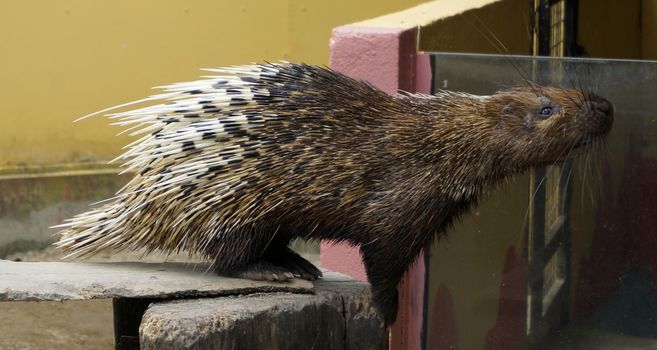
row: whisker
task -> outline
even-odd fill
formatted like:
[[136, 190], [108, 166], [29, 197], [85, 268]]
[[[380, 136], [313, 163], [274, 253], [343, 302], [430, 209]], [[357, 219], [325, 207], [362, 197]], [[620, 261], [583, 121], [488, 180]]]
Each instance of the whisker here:
[[[590, 153], [592, 157], [591, 176], [590, 178], [596, 178], [596, 182], [599, 176], [595, 176], [595, 174], [600, 174], [600, 160], [598, 152], [598, 144], [596, 143], [592, 148]], [[598, 183], [594, 185], [590, 186], [591, 190], [589, 194], [590, 196], [591, 205], [596, 205], [596, 198], [601, 198], [601, 190], [602, 186]]]
[[[536, 196], [541, 188], [541, 187], [546, 180], [547, 178], [547, 172], [544, 166], [543, 176], [536, 186], [535, 189], [532, 194], [530, 194], [527, 210], [526, 211], [524, 217], [522, 221], [523, 222], [522, 229], [523, 227], [523, 232], [527, 230], [526, 229], [529, 223], [529, 214]], [[518, 242], [518, 247], [522, 246], [522, 242]], [[538, 168], [534, 168], [535, 171]]]
[[[573, 74], [576, 74], [576, 68], [567, 63], [566, 63], [564, 67], [564, 70], [569, 81], [569, 84], [574, 88], [576, 88], [576, 84], [573, 77]], [[570, 96], [570, 94], [566, 95], [566, 98], [570, 100], [570, 102], [571, 102], [576, 105], [578, 109], [581, 109], [583, 102], [580, 98], [579, 93], [575, 94], [579, 102], [575, 101], [575, 97]], [[574, 67], [572, 69], [568, 68], [570, 67]]]
[[523, 23], [527, 32], [529, 44], [530, 46], [530, 52], [533, 53], [534, 51], [534, 46], [533, 35], [535, 30], [535, 26], [530, 28], [530, 25], [528, 21], [527, 22], [527, 17], [530, 15], [523, 11], [523, 16], [521, 16], [523, 20]]
[[[573, 171], [572, 160], [570, 166], [567, 167], [568, 168], [568, 174], [566, 180], [565, 187], [563, 187], [567, 190], [569, 185], [570, 185], [571, 176]], [[563, 167], [562, 172], [566, 167], [565, 165], [564, 168]], [[561, 175], [562, 177], [563, 175], [563, 171]]]
[[598, 70], [598, 74], [596, 75], [595, 92], [597, 95], [599, 91], [599, 85], [601, 80], [600, 78], [602, 74], [602, 71], [600, 70]]
[[528, 78], [528, 74], [523, 73], [523, 72], [517, 64], [510, 59], [511, 53], [508, 49], [503, 43], [490, 29], [476, 14], [473, 14], [474, 19], [479, 22], [479, 23], [487, 32], [483, 32], [478, 26], [467, 18], [464, 17], [465, 20], [476, 29], [478, 33], [496, 49], [499, 53], [503, 55], [505, 59], [516, 71], [520, 76], [525, 83], [531, 88], [534, 93], [538, 96], [539, 94], [535, 89], [533, 82]]

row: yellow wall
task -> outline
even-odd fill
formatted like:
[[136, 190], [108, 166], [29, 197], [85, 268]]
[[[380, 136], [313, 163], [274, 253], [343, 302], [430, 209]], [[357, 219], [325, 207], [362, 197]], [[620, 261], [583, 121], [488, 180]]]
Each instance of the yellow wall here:
[[44, 165], [86, 162], [103, 162], [116, 156], [127, 139], [113, 137], [120, 129], [108, 127], [105, 118], [95, 118], [76, 124], [71, 123], [77, 117], [112, 105], [146, 96], [152, 86], [194, 79], [200, 74], [198, 68], [247, 63], [255, 61], [284, 59], [319, 64], [327, 64], [329, 34], [333, 27], [399, 10], [422, 2], [421, 0], [313, 1], [288, 0], [270, 1], [239, 1], [209, 0], [187, 1], [125, 0], [111, 1], [61, 0], [57, 1], [8, 1], [3, 3], [0, 18], [0, 90], [3, 108], [0, 114], [0, 175], [24, 170], [15, 167], [30, 165], [38, 169]]
[[657, 0], [644, 0], [642, 3], [641, 19], [642, 31], [641, 30], [642, 38], [642, 58], [645, 59], [657, 60]]
[[[580, 0], [579, 5], [578, 42], [583, 46], [590, 57], [632, 59], [641, 59], [641, 0]], [[645, 0], [649, 2], [656, 0]]]
[[419, 46], [421, 51], [439, 51], [501, 54], [517, 54], [526, 55], [530, 54], [530, 36], [527, 26], [527, 20], [530, 8], [527, 0], [506, 0], [493, 2], [484, 7], [471, 9], [456, 16], [443, 18], [421, 28]]

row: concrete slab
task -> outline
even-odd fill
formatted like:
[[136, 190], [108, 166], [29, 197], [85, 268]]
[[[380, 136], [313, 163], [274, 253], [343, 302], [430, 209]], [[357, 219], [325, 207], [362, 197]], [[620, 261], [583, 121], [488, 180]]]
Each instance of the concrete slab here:
[[211, 272], [206, 272], [208, 266], [204, 264], [124, 262], [120, 263], [80, 263], [46, 262], [16, 262], [0, 260], [0, 301], [46, 301], [79, 300], [109, 298], [172, 298], [231, 295], [264, 292], [280, 292], [313, 293], [313, 283], [298, 279], [288, 282], [279, 283], [220, 277]]

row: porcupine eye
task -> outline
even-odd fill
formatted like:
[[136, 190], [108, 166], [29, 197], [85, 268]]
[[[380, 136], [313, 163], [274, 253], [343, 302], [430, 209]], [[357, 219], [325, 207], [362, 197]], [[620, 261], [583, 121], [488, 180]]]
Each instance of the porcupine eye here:
[[545, 118], [550, 116], [553, 112], [553, 107], [547, 106], [543, 107], [542, 107], [538, 115]]

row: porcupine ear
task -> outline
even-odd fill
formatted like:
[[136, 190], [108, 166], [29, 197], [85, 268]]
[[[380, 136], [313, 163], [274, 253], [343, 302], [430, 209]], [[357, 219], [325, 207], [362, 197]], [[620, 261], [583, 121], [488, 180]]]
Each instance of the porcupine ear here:
[[492, 113], [502, 115], [512, 115], [516, 110], [516, 101], [508, 96], [505, 92], [497, 92], [489, 97], [487, 104], [489, 107], [489, 112]]

